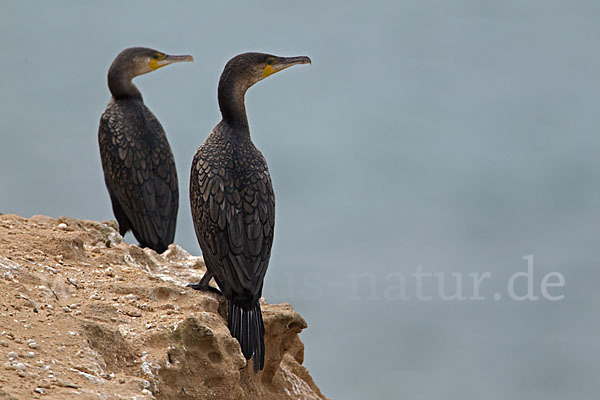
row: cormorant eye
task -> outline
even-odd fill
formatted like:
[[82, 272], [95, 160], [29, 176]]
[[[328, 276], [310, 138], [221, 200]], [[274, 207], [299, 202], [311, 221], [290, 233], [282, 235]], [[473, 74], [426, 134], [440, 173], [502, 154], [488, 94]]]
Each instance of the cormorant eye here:
[[273, 59], [268, 59], [267, 63], [268, 65], [272, 65], [273, 61]]
[[152, 58], [156, 60], [156, 58], [157, 60], [159, 56], [157, 55], [159, 54], [154, 53], [156, 54], [153, 54]]

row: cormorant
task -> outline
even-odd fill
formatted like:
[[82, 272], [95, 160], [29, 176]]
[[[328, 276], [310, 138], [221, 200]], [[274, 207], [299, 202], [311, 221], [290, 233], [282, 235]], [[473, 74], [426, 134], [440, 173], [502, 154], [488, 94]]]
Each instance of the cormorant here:
[[198, 283], [187, 285], [198, 290], [218, 290], [209, 286], [209, 282], [213, 276], [222, 293], [229, 303], [228, 312], [228, 326], [231, 333], [239, 342], [245, 358], [249, 359], [254, 355], [254, 371], [262, 370], [264, 366], [264, 329], [259, 300], [262, 294], [263, 280], [268, 266], [274, 233], [275, 211], [275, 200], [270, 176], [265, 159], [251, 140], [244, 100], [247, 89], [257, 82], [277, 72], [294, 65], [312, 63], [309, 57], [281, 57], [260, 53], [245, 53], [232, 58], [226, 65], [219, 81], [218, 98], [222, 119], [195, 153], [191, 169], [190, 186], [190, 201], [195, 230], [208, 271]]
[[98, 135], [100, 151], [105, 180], [121, 236], [131, 229], [141, 247], [149, 247], [162, 254], [174, 238], [179, 198], [177, 176], [173, 155], [163, 128], [157, 118], [144, 104], [141, 93], [132, 82], [133, 78], [145, 74], [172, 63], [188, 61], [194, 61], [191, 55], [178, 56], [168, 55], [149, 48], [136, 47], [123, 50], [114, 60], [108, 72], [108, 84], [112, 97], [101, 117]]

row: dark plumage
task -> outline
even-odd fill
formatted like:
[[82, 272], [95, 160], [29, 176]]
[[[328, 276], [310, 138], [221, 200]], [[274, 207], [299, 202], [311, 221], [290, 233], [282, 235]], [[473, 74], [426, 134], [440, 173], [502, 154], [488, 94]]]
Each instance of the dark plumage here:
[[245, 53], [235, 57], [228, 62], [220, 78], [218, 96], [222, 119], [195, 154], [192, 164], [190, 182], [190, 202], [195, 230], [207, 268], [207, 273], [198, 284], [189, 285], [199, 290], [211, 289], [207, 284], [213, 276], [223, 294], [229, 302], [228, 325], [231, 333], [240, 343], [243, 354], [248, 359], [254, 356], [254, 371], [264, 368], [264, 329], [259, 301], [268, 264], [273, 240], [275, 217], [275, 198], [266, 161], [251, 139], [244, 103], [244, 96], [247, 89], [260, 80], [292, 65], [310, 63], [309, 57], [294, 57], [286, 58], [260, 53]]
[[141, 247], [148, 247], [162, 253], [174, 239], [178, 206], [178, 190], [177, 175], [173, 155], [164, 131], [159, 121], [144, 104], [141, 93], [131, 81], [134, 77], [147, 73], [174, 62], [193, 61], [192, 56], [169, 56], [149, 48], [130, 48], [121, 52], [112, 63], [108, 75], [108, 84], [112, 97], [101, 117], [98, 135], [100, 151], [105, 180], [121, 236], [131, 229]]

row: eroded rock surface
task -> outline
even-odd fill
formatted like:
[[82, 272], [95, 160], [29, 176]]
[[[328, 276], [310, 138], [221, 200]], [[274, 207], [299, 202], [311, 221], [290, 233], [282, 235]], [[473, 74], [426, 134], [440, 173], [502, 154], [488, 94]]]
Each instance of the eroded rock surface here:
[[202, 258], [193, 256], [174, 244], [163, 254], [124, 243], [113, 221], [99, 222], [41, 216], [25, 218], [14, 215], [0, 215], [0, 374], [0, 399], [235, 399], [325, 399], [303, 365], [304, 347], [298, 335], [308, 324], [288, 304], [272, 305], [262, 303], [265, 327], [266, 357], [264, 371], [254, 374], [251, 361], [247, 363], [236, 340], [230, 336], [225, 319], [226, 306], [217, 295], [186, 289], [185, 284], [199, 279], [205, 270]]

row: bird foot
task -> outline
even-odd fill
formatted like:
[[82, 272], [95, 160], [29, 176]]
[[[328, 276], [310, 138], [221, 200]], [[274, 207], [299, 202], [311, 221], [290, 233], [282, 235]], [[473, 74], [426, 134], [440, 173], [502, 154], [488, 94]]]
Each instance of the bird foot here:
[[195, 290], [202, 291], [207, 291], [215, 293], [222, 296], [222, 292], [218, 289], [211, 286], [207, 284], [203, 284], [201, 280], [200, 282], [195, 284], [191, 283], [185, 286]]
[[191, 283], [186, 286], [191, 288], [195, 290], [204, 291], [208, 291], [222, 295], [222, 293], [220, 290], [209, 285], [210, 280], [214, 277], [211, 273], [207, 272], [201, 279], [198, 283], [195, 284]]

